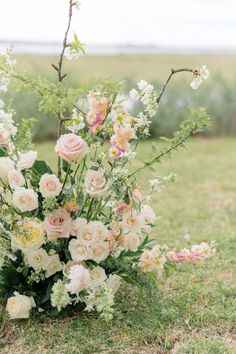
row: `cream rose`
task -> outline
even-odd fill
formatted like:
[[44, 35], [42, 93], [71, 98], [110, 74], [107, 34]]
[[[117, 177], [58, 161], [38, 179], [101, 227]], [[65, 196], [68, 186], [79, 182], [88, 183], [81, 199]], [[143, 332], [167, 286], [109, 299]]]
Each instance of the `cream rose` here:
[[56, 255], [48, 256], [46, 259], [46, 261], [43, 268], [46, 272], [45, 276], [48, 278], [56, 273], [61, 271], [63, 270], [63, 266], [61, 262], [58, 254], [54, 254]]
[[100, 285], [101, 284], [105, 281], [107, 277], [105, 271], [102, 267], [98, 266], [96, 267], [95, 267], [91, 270], [88, 272], [90, 273], [91, 285], [95, 287]]
[[124, 246], [126, 250], [137, 251], [138, 247], [140, 244], [140, 237], [135, 233], [132, 232], [124, 236]]
[[78, 239], [83, 243], [86, 245], [92, 245], [95, 241], [96, 235], [95, 230], [92, 223], [91, 222], [89, 223], [84, 225], [79, 229], [78, 234]]
[[38, 156], [38, 153], [35, 151], [30, 151], [26, 153], [20, 153], [19, 156], [19, 160], [17, 164], [17, 167], [21, 170], [27, 169], [32, 167], [34, 164], [34, 163]]
[[71, 232], [72, 236], [78, 236], [80, 229], [87, 224], [87, 220], [84, 218], [76, 218], [76, 219], [72, 221], [71, 226]]
[[98, 263], [102, 262], [104, 260], [108, 257], [109, 253], [109, 243], [107, 242], [100, 242], [102, 243], [97, 243], [92, 247], [90, 248], [90, 252], [89, 259], [91, 259]]
[[12, 237], [11, 240], [11, 245], [13, 249], [19, 249], [23, 251], [27, 252], [30, 250], [35, 250], [39, 248], [44, 244], [45, 240], [44, 235], [44, 231], [42, 223], [32, 220], [25, 222], [25, 224], [18, 230], [17, 231], [17, 235]]
[[41, 178], [39, 184], [40, 193], [41, 193], [44, 198], [53, 197], [58, 196], [60, 193], [62, 189], [62, 185], [57, 177], [57, 176], [50, 174], [44, 174]]
[[88, 247], [78, 239], [72, 239], [69, 243], [68, 249], [69, 249], [72, 259], [72, 260], [81, 262], [82, 261], [89, 259], [89, 254]]
[[24, 295], [19, 294], [18, 292], [14, 292], [14, 296], [8, 298], [7, 302], [6, 309], [10, 317], [10, 319], [22, 319], [29, 318], [30, 310], [34, 307], [36, 306], [34, 299], [32, 297], [28, 297]]
[[14, 169], [14, 164], [12, 160], [10, 158], [6, 157], [0, 157], [0, 178], [4, 183], [8, 183], [8, 174], [10, 170]]
[[20, 188], [22, 189], [18, 189], [13, 192], [13, 205], [23, 212], [30, 211], [34, 210], [38, 208], [38, 196], [36, 192], [34, 190], [30, 189]]
[[108, 187], [108, 184], [103, 172], [101, 171], [88, 170], [85, 177], [85, 189], [87, 193], [93, 196], [98, 197], [104, 196], [104, 195], [107, 191]]
[[74, 161], [80, 162], [89, 152], [89, 148], [86, 142], [79, 136], [73, 133], [69, 133], [71, 134], [65, 134], [61, 136], [58, 140], [56, 145], [55, 150], [59, 157], [68, 162], [68, 163], [72, 163]]
[[47, 260], [48, 255], [46, 251], [42, 248], [40, 248], [36, 250], [32, 250], [26, 253], [25, 254], [26, 259], [30, 267], [34, 268], [35, 271], [37, 271], [44, 268], [45, 265]]
[[93, 221], [89, 223], [92, 225], [92, 226], [94, 230], [96, 242], [102, 242], [108, 240], [109, 234], [109, 232], [105, 225], [100, 221]]
[[58, 238], [67, 238], [70, 236], [71, 228], [71, 219], [69, 213], [63, 208], [59, 208], [52, 213], [48, 216], [46, 218], [44, 221], [44, 224], [47, 235], [49, 241], [52, 241]]
[[25, 179], [21, 172], [14, 169], [13, 169], [8, 172], [8, 180], [9, 184], [12, 189], [17, 189], [25, 184]]

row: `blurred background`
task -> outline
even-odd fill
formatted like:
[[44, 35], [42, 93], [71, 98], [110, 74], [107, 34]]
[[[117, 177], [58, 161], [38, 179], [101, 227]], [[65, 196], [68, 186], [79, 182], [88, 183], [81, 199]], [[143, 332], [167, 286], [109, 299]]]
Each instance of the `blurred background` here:
[[[192, 79], [191, 75], [176, 75], [163, 98], [158, 114], [152, 127], [152, 137], [172, 134], [182, 120], [186, 119], [190, 107], [205, 106], [212, 117], [214, 124], [209, 136], [228, 136], [236, 133], [236, 26], [235, 16], [236, 4], [235, 0], [178, 0], [167, 0], [163, 1], [155, 0], [138, 1], [134, 0], [122, 0], [118, 1], [108, 0], [83, 0], [79, 11], [74, 12], [71, 35], [76, 31], [81, 42], [86, 44], [86, 55], [77, 61], [65, 61], [65, 70], [68, 74], [65, 84], [77, 87], [89, 84], [95, 79], [117, 78], [124, 79], [124, 93], [128, 92], [141, 78], [150, 81], [159, 89], [169, 74], [171, 68], [207, 66], [212, 75], [197, 91], [193, 91], [189, 85]], [[60, 51], [67, 20], [67, 0], [44, 0], [38, 1], [20, 0], [2, 1], [0, 16], [0, 50], [12, 44], [19, 67], [27, 70], [33, 75], [43, 74], [52, 80], [57, 80], [50, 63], [57, 62], [56, 56]], [[36, 140], [40, 141], [53, 138], [55, 133], [54, 122], [49, 124], [46, 116], [38, 112], [37, 105], [38, 99], [21, 92], [10, 92], [9, 93], [17, 113], [17, 119], [33, 116], [39, 120], [36, 133]]]

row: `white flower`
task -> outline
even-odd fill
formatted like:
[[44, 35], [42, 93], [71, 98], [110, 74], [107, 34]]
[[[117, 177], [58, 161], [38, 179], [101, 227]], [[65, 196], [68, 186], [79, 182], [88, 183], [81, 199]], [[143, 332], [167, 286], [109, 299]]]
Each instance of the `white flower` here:
[[118, 290], [121, 284], [121, 282], [122, 278], [116, 274], [111, 274], [113, 275], [110, 275], [106, 282], [107, 286], [108, 285], [110, 290], [113, 295], [115, 295], [115, 294]]
[[137, 101], [139, 100], [139, 94], [137, 90], [136, 89], [132, 89], [129, 93], [132, 100]]
[[85, 127], [84, 118], [82, 114], [78, 114], [77, 110], [74, 108], [72, 111], [72, 115], [71, 119], [66, 122], [65, 125], [67, 129], [68, 130], [72, 132], [72, 133], [76, 133], [80, 130], [81, 130]]
[[72, 60], [76, 60], [80, 58], [82, 54], [82, 53], [79, 49], [75, 48], [74, 48], [71, 46], [70, 46], [65, 49], [65, 53], [64, 54], [67, 59], [71, 61]]
[[37, 271], [44, 268], [45, 265], [48, 257], [47, 252], [42, 248], [38, 248], [40, 249], [32, 250], [31, 250], [25, 253], [26, 258], [28, 263], [30, 267], [34, 268], [35, 271]]
[[62, 185], [57, 177], [57, 176], [50, 174], [43, 174], [41, 178], [39, 184], [40, 193], [41, 193], [44, 198], [53, 197], [58, 196], [60, 193], [62, 189]]
[[19, 156], [19, 160], [17, 164], [18, 168], [21, 170], [27, 169], [32, 167], [33, 166], [36, 159], [37, 159], [38, 153], [35, 151], [30, 151], [26, 153], [20, 153]]
[[145, 80], [141, 80], [137, 85], [138, 87], [141, 91], [145, 89], [148, 85], [148, 84]]
[[71, 303], [71, 299], [66, 289], [65, 285], [61, 279], [60, 279], [53, 285], [52, 289], [50, 299], [51, 297], [51, 302], [52, 306], [57, 308], [58, 311], [61, 311], [62, 308], [64, 308]]
[[200, 70], [200, 74], [203, 79], [205, 79], [209, 78], [210, 74], [209, 70], [207, 68], [204, 64]]
[[87, 224], [87, 220], [84, 218], [77, 218], [71, 222], [71, 235], [74, 236], [78, 236], [79, 234], [80, 229], [86, 225]]
[[68, 249], [69, 249], [72, 259], [72, 260], [77, 261], [81, 261], [89, 259], [89, 256], [88, 247], [78, 239], [72, 239], [69, 243]]
[[136, 232], [140, 232], [140, 231], [144, 225], [144, 221], [141, 214], [138, 214], [134, 211], [130, 212], [130, 211], [123, 215], [122, 226], [124, 230]]
[[25, 183], [25, 179], [21, 172], [14, 169], [13, 169], [8, 172], [8, 180], [9, 184], [12, 189], [16, 189], [23, 186]]
[[46, 272], [45, 277], [46, 275], [46, 279], [47, 278], [53, 275], [58, 272], [62, 271], [63, 267], [62, 262], [61, 264], [59, 256], [58, 254], [54, 254], [56, 255], [48, 256], [44, 265], [44, 269]]
[[22, 188], [23, 189], [18, 189], [13, 192], [13, 205], [23, 212], [30, 211], [34, 210], [38, 208], [38, 196], [36, 192], [33, 191], [35, 190]]
[[29, 318], [29, 314], [31, 309], [36, 306], [34, 299], [32, 297], [28, 297], [24, 295], [19, 294], [18, 292], [14, 292], [14, 296], [8, 298], [7, 303], [6, 309], [9, 314], [11, 320], [12, 319], [22, 319]]
[[14, 164], [12, 160], [10, 158], [6, 157], [0, 157], [0, 178], [4, 183], [8, 183], [8, 174], [10, 170], [14, 169]]
[[144, 220], [147, 224], [155, 224], [155, 223], [157, 219], [157, 218], [152, 208], [148, 205], [143, 205], [141, 209], [141, 214]]
[[24, 224], [17, 232], [15, 236], [12, 236], [11, 241], [11, 247], [14, 249], [19, 249], [26, 253], [30, 250], [35, 250], [39, 248], [43, 245], [45, 241], [43, 225], [39, 222], [34, 220], [27, 220]]
[[137, 251], [138, 247], [140, 244], [140, 238], [136, 233], [132, 232], [127, 234], [124, 237], [124, 246], [126, 250], [130, 250], [134, 252]]
[[95, 237], [96, 242], [102, 242], [107, 240], [108, 238], [109, 233], [108, 230], [104, 224], [100, 221], [93, 221], [89, 223], [92, 225], [94, 231]]
[[91, 285], [94, 287], [98, 286], [105, 281], [107, 277], [105, 271], [102, 267], [98, 266], [96, 266], [91, 270], [89, 271], [91, 280]]
[[73, 294], [77, 294], [84, 289], [88, 288], [90, 284], [90, 280], [91, 282], [89, 271], [81, 265], [75, 265], [71, 267], [68, 277], [70, 281], [70, 283], [65, 286], [67, 291]]
[[91, 249], [90, 247], [90, 252], [89, 259], [91, 259], [95, 261], [96, 263], [100, 263], [101, 262], [107, 258], [109, 254], [109, 243], [107, 242], [99, 242], [101, 243], [96, 243]]
[[196, 77], [191, 83], [190, 85], [192, 88], [192, 89], [196, 90], [201, 84], [203, 81], [204, 80], [200, 77]]

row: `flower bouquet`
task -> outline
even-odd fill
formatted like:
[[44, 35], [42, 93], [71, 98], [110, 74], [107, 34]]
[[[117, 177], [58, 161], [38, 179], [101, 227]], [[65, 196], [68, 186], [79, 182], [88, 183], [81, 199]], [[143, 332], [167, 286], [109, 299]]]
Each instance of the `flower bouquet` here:
[[54, 153], [58, 160], [57, 165], [50, 166], [47, 162], [38, 159], [38, 154], [31, 147], [33, 119], [23, 119], [17, 126], [14, 121], [12, 108], [1, 101], [0, 118], [0, 266], [0, 292], [7, 300], [7, 310], [11, 319], [26, 318], [34, 306], [39, 312], [45, 310], [55, 314], [64, 313], [78, 302], [83, 311], [97, 311], [102, 318], [108, 320], [113, 317], [115, 296], [122, 282], [134, 284], [144, 284], [149, 279], [155, 281], [169, 268], [187, 262], [202, 260], [213, 254], [215, 248], [203, 242], [188, 249], [172, 250], [160, 245], [151, 237], [157, 218], [150, 205], [152, 195], [174, 180], [174, 174], [150, 180], [150, 191], [143, 196], [137, 179], [140, 171], [152, 167], [164, 157], [184, 144], [188, 137], [200, 132], [209, 126], [210, 122], [208, 115], [203, 109], [192, 111], [190, 119], [182, 124], [180, 128], [161, 150], [155, 149], [153, 157], [140, 164], [135, 163], [136, 150], [141, 139], [148, 137], [150, 126], [168, 82], [174, 74], [184, 71], [194, 74], [193, 88], [197, 87], [208, 75], [207, 69], [173, 69], [162, 90], [157, 94], [153, 86], [144, 81], [139, 82], [136, 89], [131, 90], [130, 97], [141, 105], [141, 111], [134, 116], [126, 109], [126, 99], [122, 96], [119, 84], [110, 81], [94, 86], [88, 94], [62, 85], [65, 75], [62, 71], [64, 57], [77, 57], [84, 50], [76, 34], [72, 43], [67, 42], [73, 8], [79, 3], [69, 0], [69, 19], [59, 63], [53, 66], [59, 76], [57, 84], [41, 78], [32, 78], [26, 73], [17, 70], [7, 51], [0, 59], [0, 87], [2, 92], [6, 91], [9, 83], [15, 84], [40, 96], [40, 110], [56, 118], [58, 122], [58, 136]]

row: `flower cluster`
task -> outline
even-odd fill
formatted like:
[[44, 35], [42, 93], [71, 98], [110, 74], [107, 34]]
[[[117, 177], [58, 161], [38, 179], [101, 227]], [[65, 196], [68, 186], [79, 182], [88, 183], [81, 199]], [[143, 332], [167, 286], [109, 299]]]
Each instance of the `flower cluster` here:
[[[167, 184], [175, 179], [175, 174], [150, 180], [151, 190], [147, 196], [143, 194], [136, 178], [137, 171], [160, 160], [158, 156], [136, 170], [129, 171], [130, 158], [134, 158], [139, 141], [149, 133], [149, 127], [158, 107], [156, 91], [152, 85], [142, 80], [138, 85], [138, 90], [134, 89], [129, 93], [135, 101], [140, 100], [144, 107], [135, 117], [126, 109], [123, 100], [119, 100], [120, 92], [103, 89], [88, 92], [85, 113], [73, 103], [68, 110], [62, 109], [60, 121], [60, 132], [55, 147], [55, 156], [58, 160], [57, 172], [44, 161], [39, 160], [37, 151], [22, 149], [11, 111], [6, 112], [2, 103], [0, 109], [0, 231], [1, 239], [0, 262], [1, 292], [8, 296], [7, 309], [11, 319], [28, 318], [31, 310], [35, 307], [40, 311], [52, 308], [59, 313], [78, 303], [83, 303], [86, 311], [97, 311], [103, 319], [109, 320], [113, 317], [114, 311], [115, 296], [121, 284], [128, 279], [141, 283], [144, 273], [153, 273], [160, 277], [168, 265], [205, 259], [214, 253], [212, 246], [205, 243], [192, 246], [190, 250], [170, 251], [149, 238], [158, 218], [149, 204], [152, 194], [159, 191]], [[184, 134], [202, 129], [206, 124], [203, 117], [199, 123], [194, 119], [193, 127], [184, 125], [184, 129], [174, 136], [173, 147], [180, 145], [188, 138]], [[75, 36], [75, 44], [79, 49], [79, 41]], [[66, 114], [72, 111], [71, 118]], [[207, 76], [203, 70], [202, 77]]]

